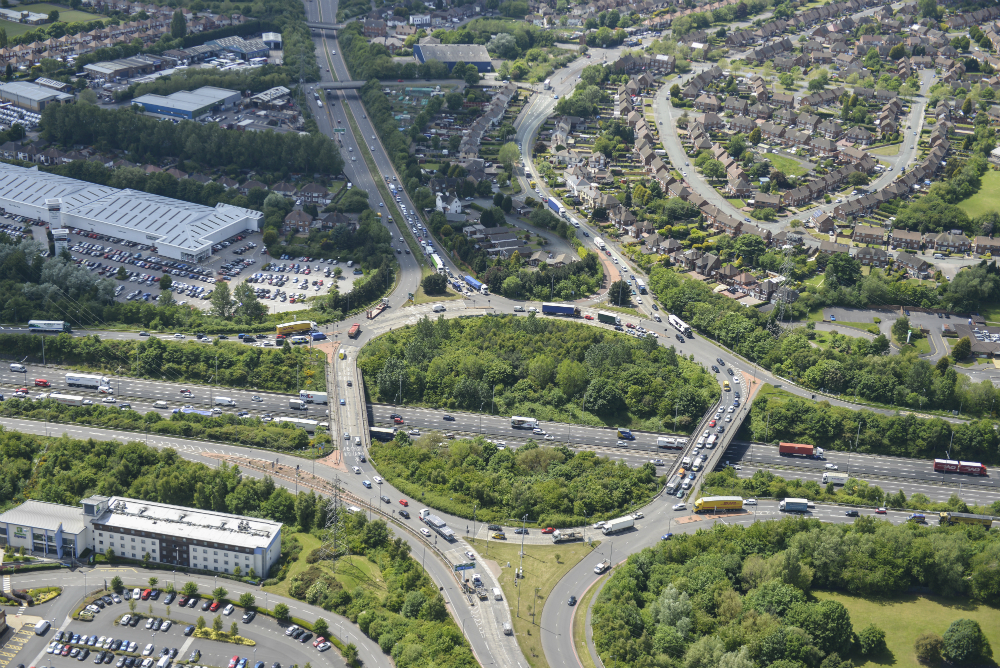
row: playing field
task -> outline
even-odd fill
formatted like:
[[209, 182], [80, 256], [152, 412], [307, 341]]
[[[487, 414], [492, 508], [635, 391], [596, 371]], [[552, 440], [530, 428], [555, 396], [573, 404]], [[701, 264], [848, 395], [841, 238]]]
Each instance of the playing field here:
[[973, 218], [992, 211], [1000, 210], [1000, 172], [989, 170], [983, 175], [981, 188], [975, 195], [958, 203], [959, 207], [964, 210], [969, 217]]
[[[59, 22], [87, 22], [97, 20], [103, 18], [99, 15], [82, 11], [69, 9], [55, 5], [46, 3], [36, 3], [19, 5], [17, 9], [42, 14], [48, 14], [53, 11], [59, 11]], [[6, 27], [6, 22], [1, 22], [0, 27]], [[38, 26], [27, 26], [30, 28]], [[9, 28], [7, 33], [10, 34]]]
[[848, 609], [854, 629], [858, 632], [870, 623], [874, 623], [885, 631], [888, 651], [884, 656], [873, 657], [868, 663], [857, 662], [858, 668], [883, 668], [890, 665], [896, 668], [922, 668], [914, 656], [914, 641], [922, 633], [928, 631], [943, 635], [951, 623], [957, 619], [968, 618], [977, 621], [994, 648], [1000, 647], [1000, 611], [968, 600], [952, 600], [931, 596], [907, 595], [883, 601], [877, 601], [829, 592], [813, 591], [814, 595], [821, 600], [830, 599], [840, 602]]
[[782, 172], [787, 176], [800, 176], [806, 173], [808, 170], [802, 163], [792, 158], [778, 154], [769, 153], [762, 156], [770, 161], [774, 168]]

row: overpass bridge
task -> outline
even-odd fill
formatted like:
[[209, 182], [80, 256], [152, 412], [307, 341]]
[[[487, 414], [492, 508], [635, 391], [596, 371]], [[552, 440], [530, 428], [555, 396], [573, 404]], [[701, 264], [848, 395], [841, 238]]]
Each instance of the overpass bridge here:
[[337, 24], [322, 22], [311, 22], [307, 21], [306, 24], [308, 28], [315, 29], [340, 30], [344, 28], [346, 24]]
[[366, 83], [365, 81], [338, 81], [334, 82], [320, 82], [315, 84], [315, 88], [321, 89], [332, 90], [359, 89], [363, 87]]

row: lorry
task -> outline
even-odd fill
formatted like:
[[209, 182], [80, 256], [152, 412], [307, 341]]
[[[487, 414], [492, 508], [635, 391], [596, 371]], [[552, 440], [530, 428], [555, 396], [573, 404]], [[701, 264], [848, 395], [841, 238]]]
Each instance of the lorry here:
[[299, 390], [299, 399], [307, 403], [321, 404], [325, 405], [328, 404], [328, 394], [325, 392]]
[[779, 455], [786, 456], [801, 455], [809, 458], [822, 459], [824, 454], [824, 450], [808, 444], [787, 443], [783, 442], [779, 444]]
[[547, 201], [549, 208], [551, 209], [558, 215], [565, 218], [567, 215], [565, 207], [554, 197], [550, 197]]
[[610, 568], [610, 559], [605, 559], [599, 563], [595, 566], [594, 571], [597, 574], [602, 574]]
[[543, 303], [542, 306], [542, 313], [549, 315], [578, 316], [580, 315], [580, 309], [574, 305], [565, 304]]
[[627, 516], [606, 522], [601, 531], [606, 535], [608, 535], [634, 527], [635, 521], [633, 516]]
[[214, 405], [236, 406], [236, 402], [232, 398], [221, 396], [215, 396], [214, 399]]
[[201, 415], [207, 417], [212, 417], [213, 413], [208, 410], [196, 409], [192, 407], [186, 407], [179, 409], [179, 412], [183, 414], [188, 414]]
[[475, 291], [480, 291], [484, 287], [483, 283], [472, 277], [468, 275], [464, 276], [464, 280], [468, 286], [472, 288]]
[[727, 510], [735, 510], [742, 509], [743, 505], [743, 501], [742, 497], [734, 496], [716, 496], [712, 497], [704, 497], [700, 498], [695, 501], [695, 512]]
[[824, 472], [822, 478], [822, 484], [827, 484], [832, 483], [836, 486], [841, 486], [845, 485], [849, 477], [848, 473], [830, 472]]
[[594, 237], [594, 243], [596, 247], [603, 251], [606, 250], [606, 246], [603, 240], [599, 237]]
[[83, 397], [58, 393], [51, 393], [48, 398], [52, 399], [62, 404], [73, 406], [83, 406]]
[[809, 500], [798, 498], [787, 498], [779, 501], [779, 510], [783, 512], [808, 512], [809, 506]]
[[348, 333], [349, 338], [357, 338], [361, 331], [359, 323], [354, 323], [349, 330]]
[[669, 437], [657, 437], [657, 447], [663, 449], [678, 449], [682, 450], [684, 447], [684, 439], [677, 439]]
[[616, 315], [610, 313], [604, 312], [597, 312], [597, 319], [600, 323], [612, 325], [621, 325], [620, 317]]
[[306, 402], [300, 399], [296, 399], [292, 398], [294, 399], [289, 399], [289, 408], [296, 410], [306, 410], [307, 408]]
[[420, 519], [432, 529], [448, 541], [453, 541], [455, 538], [455, 534], [442, 519], [435, 515], [431, 514], [430, 509], [422, 509], [419, 513]]
[[582, 540], [583, 538], [582, 532], [573, 530], [555, 530], [552, 535], [552, 539], [554, 543], [566, 542], [576, 540]]
[[96, 375], [74, 374], [66, 374], [65, 378], [67, 386], [72, 387], [80, 387], [90, 389], [97, 389], [103, 387], [110, 387], [110, 383], [109, 379], [103, 376]]
[[675, 475], [671, 477], [666, 486], [666, 492], [668, 495], [672, 495], [676, 493], [678, 489], [680, 489], [683, 481], [679, 475]]

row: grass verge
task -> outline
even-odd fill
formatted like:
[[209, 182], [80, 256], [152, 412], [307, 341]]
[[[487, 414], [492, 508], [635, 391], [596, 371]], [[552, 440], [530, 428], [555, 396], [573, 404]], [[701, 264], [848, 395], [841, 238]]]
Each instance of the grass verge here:
[[578, 602], [572, 625], [573, 641], [582, 668], [596, 668], [590, 652], [586, 634], [587, 614], [593, 598], [600, 589], [609, 574], [605, 574], [596, 581]]
[[928, 338], [922, 337], [912, 341], [910, 344], [906, 344], [905, 341], [901, 341], [894, 335], [892, 335], [892, 341], [896, 346], [900, 348], [901, 352], [907, 352], [910, 350], [915, 350], [919, 355], [928, 354], [931, 352], [930, 343]]
[[463, 295], [455, 291], [450, 285], [446, 289], [446, 295], [427, 295], [422, 285], [423, 278], [431, 274], [433, 270], [430, 267], [422, 266], [421, 284], [415, 293], [412, 302], [415, 305], [451, 300], [461, 299]]
[[895, 156], [899, 154], [901, 144], [897, 143], [873, 149], [868, 149], [869, 152], [875, 155], [888, 156]]
[[859, 668], [883, 668], [890, 665], [896, 668], [921, 668], [914, 653], [914, 642], [921, 633], [929, 631], [943, 635], [953, 621], [964, 618], [976, 620], [994, 648], [1000, 643], [1000, 610], [966, 600], [959, 600], [913, 594], [878, 601], [831, 592], [813, 591], [814, 595], [821, 600], [833, 600], [842, 603], [850, 613], [851, 621], [855, 629], [860, 630], [872, 622], [885, 631], [887, 650], [881, 655], [869, 658], [856, 657], [855, 665]]
[[778, 170], [789, 176], [801, 176], [807, 172], [808, 168], [798, 161], [792, 158], [778, 154], [772, 153], [766, 153], [763, 157], [770, 161], [773, 166]]
[[321, 546], [321, 542], [317, 537], [311, 534], [305, 533], [294, 534], [302, 548], [297, 559], [290, 567], [286, 578], [277, 584], [264, 587], [264, 590], [270, 593], [275, 593], [287, 598], [292, 598], [288, 592], [289, 584], [293, 576], [306, 570], [309, 566], [306, 560], [307, 556], [315, 549]]
[[[520, 543], [490, 541], [488, 555], [486, 551], [486, 541], [475, 539], [470, 541], [485, 559], [491, 559], [501, 566], [509, 562], [512, 568], [502, 568], [499, 581], [508, 605], [511, 610], [515, 635], [523, 654], [532, 668], [549, 668], [542, 648], [540, 620], [541, 611], [549, 594], [557, 582], [580, 561], [588, 556], [600, 543], [596, 540], [591, 547], [584, 543], [573, 543], [561, 545], [544, 545], [526, 544], [523, 564], [524, 576], [515, 587], [514, 572], [519, 561]], [[518, 589], [522, 590], [519, 616]], [[536, 614], [533, 624], [532, 611]]]
[[1000, 199], [1000, 172], [989, 170], [982, 177], [980, 190], [974, 195], [958, 203], [959, 207], [971, 218], [993, 211], [997, 211], [997, 203]]

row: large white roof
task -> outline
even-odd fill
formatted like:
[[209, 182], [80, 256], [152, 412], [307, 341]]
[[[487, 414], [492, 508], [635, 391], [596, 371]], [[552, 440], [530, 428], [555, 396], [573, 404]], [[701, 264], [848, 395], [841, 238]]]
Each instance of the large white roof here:
[[80, 534], [86, 527], [82, 510], [79, 506], [70, 506], [35, 500], [27, 500], [22, 504], [5, 512], [0, 515], [0, 524], [6, 523], [55, 532], [61, 524], [63, 532], [74, 535]]

